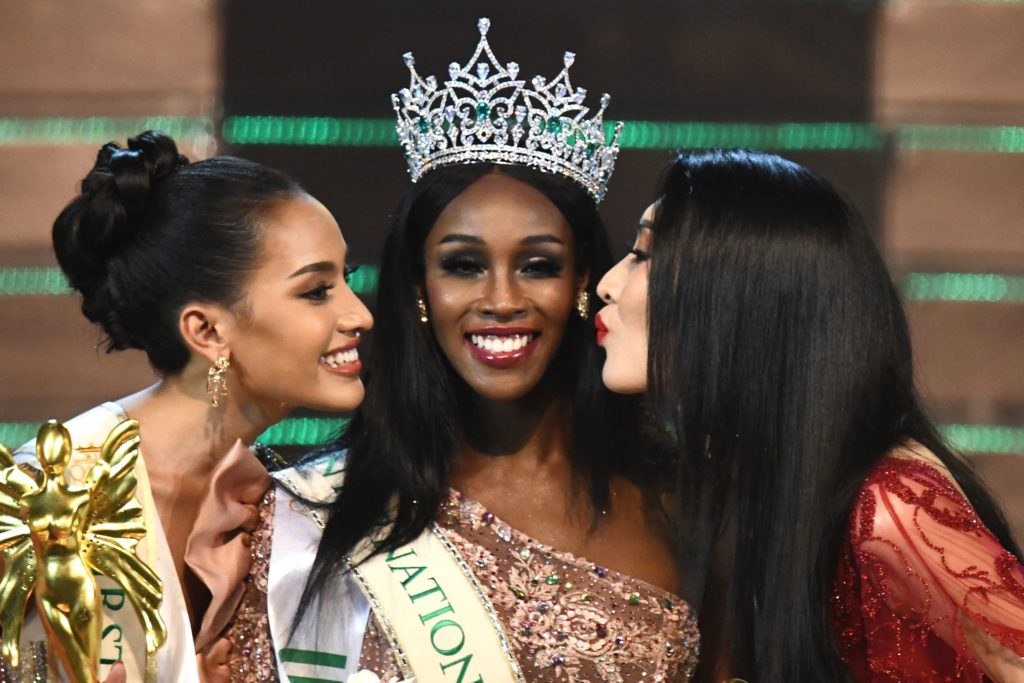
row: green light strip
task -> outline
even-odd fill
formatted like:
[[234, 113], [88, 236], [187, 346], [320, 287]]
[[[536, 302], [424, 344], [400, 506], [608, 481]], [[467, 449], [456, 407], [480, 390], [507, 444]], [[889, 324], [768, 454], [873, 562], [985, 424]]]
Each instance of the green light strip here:
[[[33, 268], [0, 268], [0, 296], [68, 295], [73, 293], [67, 285], [62, 272], [57, 268], [37, 267]], [[355, 293], [365, 295], [375, 294], [379, 278], [379, 267], [364, 264], [349, 277], [350, 286]]]
[[1024, 454], [1024, 428], [982, 425], [952, 424], [941, 427], [942, 434], [955, 449], [967, 453], [1014, 454]]
[[[751, 123], [627, 121], [620, 144], [623, 149], [657, 149], [723, 147], [745, 147], [789, 151], [867, 151], [881, 149], [889, 132], [869, 123], [825, 122], [762, 124]], [[398, 145], [393, 119], [316, 117], [236, 116], [226, 118], [221, 129], [222, 138], [229, 144], [368, 147], [390, 147]], [[155, 116], [142, 118], [120, 118], [100, 117], [0, 118], [0, 145], [29, 145], [98, 144], [112, 140], [120, 140], [149, 128], [162, 130], [175, 137], [203, 139], [214, 136], [215, 127], [211, 118]], [[935, 151], [1024, 153], [1024, 127], [1004, 126], [908, 125], [896, 126], [891, 132], [897, 147], [911, 151]], [[606, 123], [606, 131], [614, 124]]]
[[222, 128], [222, 137], [228, 144], [249, 145], [299, 145], [365, 147], [392, 147], [398, 145], [394, 119], [357, 119], [313, 117], [237, 116], [227, 118]]
[[[986, 425], [950, 424], [941, 427], [941, 432], [954, 448], [965, 453], [1024, 454], [1024, 428]], [[276, 446], [305, 446], [310, 447], [322, 445], [337, 437], [348, 421], [341, 418], [289, 418], [268, 429], [259, 439], [263, 443]], [[13, 449], [33, 438], [41, 423], [0, 423], [0, 442]]]
[[178, 139], [211, 139], [216, 130], [212, 119], [201, 117], [154, 116], [141, 118], [120, 118], [100, 117], [78, 118], [61, 117], [39, 118], [0, 118], [0, 145], [42, 145], [101, 144], [112, 140], [121, 142], [128, 137], [148, 129], [160, 130]]
[[1001, 126], [997, 127], [982, 126], [904, 125], [897, 129], [897, 146], [904, 150], [915, 151], [952, 151], [957, 152], [1024, 153], [1024, 127]]
[[[841, 122], [762, 124], [744, 123], [626, 121], [620, 144], [622, 149], [653, 149], [731, 147], [742, 147], [790, 151], [868, 151], [882, 149], [890, 132], [872, 124]], [[376, 147], [397, 146], [393, 119], [361, 119], [258, 116], [235, 116], [225, 120], [222, 133], [226, 142], [241, 145], [286, 145]], [[1024, 153], [1024, 127], [1000, 127], [909, 124], [895, 127], [891, 132], [896, 146], [909, 151], [939, 151]], [[606, 132], [615, 124], [605, 123]]]
[[17, 296], [46, 295], [68, 295], [72, 293], [62, 272], [57, 268], [33, 267], [35, 268], [0, 268], [0, 295]]
[[[275, 425], [263, 433], [258, 440], [263, 443], [274, 446], [306, 446], [311, 447], [325, 444], [338, 436], [349, 421], [341, 418], [306, 418], [289, 418]], [[0, 423], [0, 443], [14, 449], [34, 438], [43, 421], [38, 422]]]
[[903, 288], [906, 298], [911, 301], [932, 301], [990, 303], [1024, 303], [1024, 276], [976, 273], [910, 273], [904, 277]]
[[[909, 301], [936, 301], [982, 303], [1024, 303], [1024, 276], [996, 274], [947, 272], [943, 273], [909, 273], [902, 280], [904, 294]], [[0, 268], [0, 296], [68, 295], [73, 292], [67, 287], [62, 273], [56, 268]], [[361, 267], [350, 276], [350, 285], [357, 294], [372, 295], [376, 292], [379, 281], [379, 267], [366, 265]]]
[[[625, 149], [665, 149], [677, 147], [748, 147], [790, 150], [862, 150], [880, 149], [884, 142], [884, 135], [869, 124], [841, 123], [788, 123], [773, 125], [736, 123], [627, 121], [619, 145]], [[392, 147], [398, 144], [393, 119], [357, 119], [257, 116], [237, 116], [226, 119], [222, 130], [223, 138], [228, 143], [242, 145], [300, 145], [368, 147]], [[610, 133], [615, 124], [606, 122], [606, 131]]]
[[[843, 123], [788, 123], [769, 125], [741, 123], [626, 121], [620, 141], [620, 147], [624, 149], [661, 149], [684, 148], [736, 147], [781, 150], [877, 150], [883, 146], [886, 136], [871, 124]], [[606, 133], [611, 133], [611, 124], [606, 124]]]

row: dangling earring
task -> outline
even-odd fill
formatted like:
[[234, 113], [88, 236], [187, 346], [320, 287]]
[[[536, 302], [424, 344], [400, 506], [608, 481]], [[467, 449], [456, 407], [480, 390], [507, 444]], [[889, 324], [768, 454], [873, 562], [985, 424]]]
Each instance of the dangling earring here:
[[587, 320], [589, 317], [589, 294], [585, 289], [581, 289], [576, 299], [576, 309], [579, 316], [582, 320]]
[[429, 316], [426, 304], [423, 298], [421, 297], [417, 299], [419, 319], [422, 324], [427, 324], [429, 321]]
[[219, 407], [221, 398], [226, 398], [228, 394], [226, 372], [230, 364], [229, 358], [225, 356], [218, 356], [216, 360], [210, 367], [208, 371], [207, 386], [207, 392], [209, 396], [211, 407], [215, 408]]

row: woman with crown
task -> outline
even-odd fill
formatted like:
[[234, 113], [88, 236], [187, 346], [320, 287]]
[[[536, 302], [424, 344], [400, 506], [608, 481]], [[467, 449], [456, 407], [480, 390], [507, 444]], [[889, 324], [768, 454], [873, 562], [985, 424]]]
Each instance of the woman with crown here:
[[[368, 361], [367, 397], [341, 442], [344, 450], [277, 477], [294, 494], [289, 509], [303, 511], [276, 520], [270, 575], [270, 613], [284, 673], [362, 680], [478, 681], [605, 681], [688, 680], [698, 649], [694, 615], [677, 593], [670, 537], [660, 512], [659, 471], [621, 454], [636, 450], [632, 403], [614, 403], [599, 384], [593, 326], [587, 322], [594, 282], [609, 265], [609, 248], [596, 211], [617, 154], [618, 129], [608, 141], [601, 126], [607, 95], [596, 116], [585, 118], [584, 95], [567, 77], [574, 55], [566, 53], [564, 70], [550, 83], [539, 77], [527, 86], [516, 63], [500, 64], [486, 40], [489, 22], [481, 19], [478, 49], [466, 65], [451, 64], [447, 83], [419, 76], [407, 54], [412, 83], [393, 99], [413, 183], [403, 200], [383, 251], [375, 347]], [[309, 576], [301, 603], [293, 590]], [[276, 615], [295, 614], [289, 630]]]
[[[275, 170], [239, 158], [217, 157], [190, 164], [169, 136], [149, 130], [129, 140], [126, 149], [112, 142], [103, 146], [79, 193], [57, 218], [52, 232], [57, 259], [71, 286], [81, 294], [84, 316], [103, 327], [109, 350], [139, 349], [159, 376], [156, 384], [131, 396], [98, 406], [56, 428], [36, 447], [17, 451], [0, 474], [3, 582], [0, 597], [7, 661], [20, 660], [17, 671], [0, 664], [0, 680], [45, 680], [58, 674], [36, 611], [28, 614], [20, 653], [12, 621], [22, 616], [29, 591], [18, 588], [33, 584], [47, 624], [60, 620], [62, 611], [87, 618], [85, 586], [76, 607], [68, 570], [42, 574], [58, 554], [81, 545], [85, 562], [118, 581], [100, 577], [99, 657], [86, 646], [60, 655], [80, 672], [123, 661], [129, 682], [266, 681], [276, 677], [276, 664], [266, 635], [265, 558], [257, 552], [274, 508], [274, 486], [266, 467], [281, 464], [273, 453], [253, 441], [294, 407], [350, 412], [364, 398], [357, 344], [373, 319], [346, 283], [346, 244], [332, 215], [292, 179]], [[19, 467], [52, 470], [50, 499], [65, 491], [67, 514], [27, 520], [34, 537], [40, 574], [13, 571], [34, 564], [12, 554], [11, 484], [21, 472]], [[128, 475], [113, 437], [131, 426], [136, 459]], [[84, 517], [93, 525], [82, 542], [65, 537]], [[97, 518], [105, 504], [99, 494], [129, 504]], [[139, 609], [152, 623], [136, 619], [131, 606], [155, 608], [160, 617]], [[34, 496], [32, 477], [20, 487]], [[70, 558], [63, 564], [80, 568], [83, 562]], [[91, 485], [98, 494], [82, 498]]]

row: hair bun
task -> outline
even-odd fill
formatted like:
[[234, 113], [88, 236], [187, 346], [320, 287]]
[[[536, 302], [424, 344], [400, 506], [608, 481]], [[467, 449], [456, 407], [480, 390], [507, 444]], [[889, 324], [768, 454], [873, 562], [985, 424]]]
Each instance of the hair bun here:
[[108, 281], [107, 264], [110, 256], [131, 241], [142, 227], [142, 220], [152, 192], [160, 181], [177, 169], [189, 163], [186, 157], [178, 153], [176, 142], [170, 137], [157, 131], [147, 131], [129, 139], [127, 150], [113, 142], [105, 144], [99, 151], [94, 166], [83, 180], [81, 193], [66, 207], [54, 223], [53, 240], [57, 259], [71, 286], [83, 294], [83, 310], [89, 319], [103, 325], [115, 346], [123, 348], [112, 329], [121, 327], [115, 323], [113, 292]]
[[[174, 140], [165, 134], [154, 131], [146, 131], [128, 140], [128, 148], [124, 149], [114, 143], [109, 143], [100, 150], [94, 170], [103, 167], [107, 168], [116, 193], [124, 207], [128, 220], [135, 224], [141, 219], [151, 191], [157, 182], [178, 168], [189, 163], [184, 155], [179, 154]], [[92, 189], [83, 181], [83, 194]]]

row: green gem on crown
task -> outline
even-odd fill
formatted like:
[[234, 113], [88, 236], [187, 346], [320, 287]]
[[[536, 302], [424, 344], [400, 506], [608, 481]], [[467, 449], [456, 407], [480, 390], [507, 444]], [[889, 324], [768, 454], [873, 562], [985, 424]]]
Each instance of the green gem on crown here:
[[429, 129], [429, 125], [426, 119], [419, 119], [418, 126], [421, 133], [426, 133]]
[[562, 128], [562, 123], [560, 119], [556, 117], [551, 117], [547, 123], [547, 128], [550, 133], [555, 134], [559, 133]]
[[476, 115], [479, 120], [483, 120], [487, 118], [490, 113], [490, 109], [489, 105], [485, 102], [479, 102], [476, 106]]

